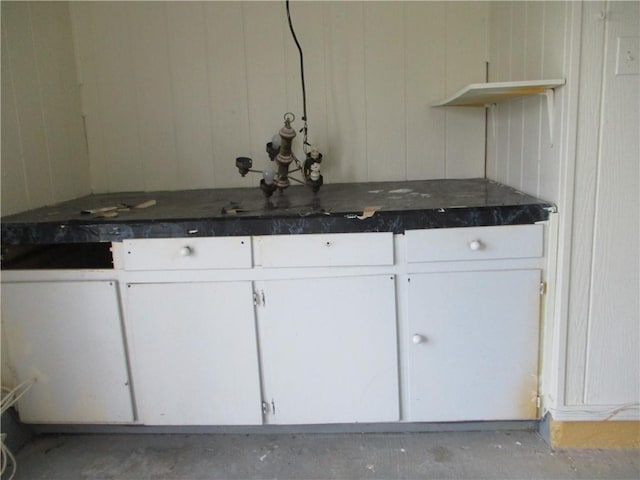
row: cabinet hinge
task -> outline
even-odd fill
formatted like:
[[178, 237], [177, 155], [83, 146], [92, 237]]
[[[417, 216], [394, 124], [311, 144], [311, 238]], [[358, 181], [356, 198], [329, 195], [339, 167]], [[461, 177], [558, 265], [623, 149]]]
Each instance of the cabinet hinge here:
[[254, 306], [263, 305], [264, 307], [265, 303], [265, 296], [264, 291], [261, 290], [260, 292], [253, 292], [253, 300]]
[[276, 410], [275, 401], [272, 399], [271, 403], [265, 402], [267, 401], [262, 401], [262, 411], [263, 415], [266, 415], [270, 413], [274, 415], [276, 414]]
[[540, 285], [540, 295], [545, 295], [547, 292], [547, 283], [545, 282], [541, 282]]
[[542, 397], [538, 396], [536, 398], [536, 406], [538, 410], [539, 411], [541, 407], [541, 398]]

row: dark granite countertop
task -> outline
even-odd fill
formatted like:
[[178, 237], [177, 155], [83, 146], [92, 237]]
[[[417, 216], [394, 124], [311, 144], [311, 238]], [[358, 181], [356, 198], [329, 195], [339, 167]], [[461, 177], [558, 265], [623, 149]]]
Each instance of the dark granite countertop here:
[[[159, 238], [174, 237], [363, 232], [386, 231], [401, 233], [411, 229], [528, 224], [548, 219], [554, 205], [495, 182], [484, 179], [468, 179], [338, 184], [326, 184], [316, 196], [305, 186], [292, 186], [282, 194], [276, 193], [267, 201], [258, 187], [248, 188], [97, 194], [1, 218], [1, 238], [3, 244], [47, 244], [121, 241], [130, 238]], [[157, 203], [149, 208], [120, 211], [115, 217], [107, 218], [80, 212], [119, 205], [137, 205], [153, 199]], [[370, 218], [360, 218], [366, 209], [376, 210]]]

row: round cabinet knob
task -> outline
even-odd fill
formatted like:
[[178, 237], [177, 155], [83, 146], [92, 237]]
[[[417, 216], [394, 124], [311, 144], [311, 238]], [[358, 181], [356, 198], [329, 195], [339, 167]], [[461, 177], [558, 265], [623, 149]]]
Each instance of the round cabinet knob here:
[[469, 246], [470, 250], [475, 251], [477, 251], [481, 249], [482, 248], [482, 244], [480, 240], [473, 240], [469, 242]]
[[414, 334], [412, 337], [412, 342], [415, 344], [419, 344], [423, 342], [424, 341], [424, 337], [422, 335], [418, 334]]
[[185, 246], [180, 249], [180, 255], [184, 257], [190, 256], [193, 252], [193, 249], [189, 246]]

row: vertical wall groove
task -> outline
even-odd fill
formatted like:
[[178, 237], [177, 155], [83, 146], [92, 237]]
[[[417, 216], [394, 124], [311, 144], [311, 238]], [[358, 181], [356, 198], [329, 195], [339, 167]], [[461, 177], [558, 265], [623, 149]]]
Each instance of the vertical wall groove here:
[[[234, 156], [251, 155], [258, 167], [268, 161], [263, 147], [280, 125], [282, 111], [298, 108], [298, 63], [289, 44], [283, 5], [273, 2], [212, 3], [167, 2], [132, 4], [113, 2], [56, 4], [67, 11], [68, 23], [59, 26], [71, 40], [70, 50], [81, 86], [79, 119], [84, 118], [87, 134], [74, 130], [68, 147], [56, 138], [55, 149], [73, 148], [80, 139], [89, 149], [72, 162], [86, 162], [87, 182], [74, 194], [130, 190], [254, 186], [257, 179], [242, 178], [233, 171]], [[303, 46], [313, 86], [309, 94], [314, 140], [326, 156], [322, 167], [326, 182], [339, 182], [481, 176], [484, 169], [484, 115], [478, 110], [431, 109], [429, 105], [469, 83], [484, 81], [484, 62], [487, 50], [486, 2], [410, 2], [405, 4], [304, 2], [295, 5], [297, 26], [310, 37]], [[30, 152], [23, 152], [26, 201], [3, 205], [3, 212], [60, 200], [59, 193], [46, 193], [69, 184], [56, 178], [69, 164], [51, 158], [52, 130], [46, 124], [49, 154], [31, 154], [35, 144], [22, 135], [22, 147], [29, 143]], [[3, 11], [16, 13], [29, 25], [25, 6], [41, 16], [45, 3], [18, 4], [4, 3]], [[40, 97], [38, 123], [51, 122], [49, 97], [44, 98], [46, 110], [43, 115], [43, 89], [32, 92]], [[217, 23], [239, 33], [225, 45], [211, 28]], [[21, 120], [29, 108], [16, 92], [16, 109]], [[2, 156], [5, 167], [11, 162], [20, 171], [20, 154]], [[13, 30], [6, 25], [3, 34], [13, 51]], [[37, 180], [46, 172], [46, 187], [40, 188]], [[37, 169], [31, 157], [46, 161]], [[241, 56], [224, 55], [232, 47]], [[225, 73], [235, 58], [234, 71]]]
[[[37, 95], [40, 108], [40, 112], [42, 120], [42, 127], [44, 140], [44, 144], [46, 156], [46, 163], [49, 183], [51, 191], [54, 192], [54, 187], [52, 167], [51, 163], [52, 161], [50, 150], [48, 128], [43, 101], [42, 85], [42, 81], [39, 69], [38, 57], [34, 55], [34, 68], [38, 87], [37, 91]], [[36, 42], [34, 37], [33, 24], [31, 12], [31, 5], [27, 3], [27, 9], [30, 27], [30, 39], [33, 51], [36, 52], [37, 48]]]
[[[32, 205], [30, 196], [28, 179], [27, 179], [23, 148], [22, 143], [22, 138], [19, 121], [15, 121], [15, 126], [17, 137], [17, 141], [18, 157], [13, 163], [18, 165], [23, 183], [26, 202], [24, 204], [17, 199], [10, 199], [20, 208], [27, 208]], [[2, 17], [2, 40], [7, 52], [6, 55], [6, 62], [2, 66], [2, 73], [8, 77], [11, 93], [11, 106], [15, 113], [15, 119], [17, 120], [19, 112], [14, 85], [13, 74], [13, 70], [11, 64], [11, 50], [10, 43], [7, 37], [4, 15]], [[8, 125], [2, 125], [3, 143], [4, 147], [7, 141], [5, 129]], [[6, 108], [9, 103], [4, 94], [2, 104]], [[6, 188], [3, 184], [2, 192], [6, 192]], [[5, 122], [3, 111], [3, 123]], [[3, 204], [8, 203], [3, 200]], [[4, 180], [4, 174], [2, 178]]]
[[[308, 92], [311, 142], [319, 143], [326, 160], [322, 167], [325, 180], [334, 182], [481, 176], [484, 169], [483, 136], [463, 134], [482, 130], [483, 116], [473, 111], [444, 111], [428, 108], [439, 99], [433, 95], [432, 79], [445, 86], [445, 94], [470, 83], [484, 80], [483, 60], [487, 50], [486, 4], [470, 2], [453, 5], [435, 2], [417, 6], [410, 3], [392, 6], [384, 3], [336, 4], [309, 2], [291, 5], [295, 27], [309, 38], [304, 40], [305, 71], [314, 87]], [[197, 83], [196, 73], [181, 71], [185, 58], [175, 58], [175, 42], [196, 42], [202, 25], [190, 33], [191, 40], [180, 39], [171, 31], [172, 19], [194, 5], [170, 2], [161, 4], [149, 3], [148, 9], [165, 9], [170, 55], [172, 120], [178, 148], [174, 164], [180, 172], [176, 179], [167, 179], [152, 188], [176, 189], [181, 188], [251, 186], [256, 181], [233, 176], [228, 166], [235, 156], [251, 155], [258, 167], [265, 162], [264, 146], [280, 121], [281, 112], [299, 109], [299, 77], [297, 52], [290, 40], [284, 7], [277, 3], [241, 3], [242, 16], [235, 28], [240, 31], [244, 61], [243, 85], [249, 123], [229, 126], [229, 134], [223, 135], [213, 128], [220, 114], [214, 72], [226, 68], [213, 62], [224, 57], [217, 51], [225, 46], [209, 42], [201, 62], [206, 64], [209, 102], [207, 126], [199, 126], [208, 135], [206, 152], [213, 148], [213, 178], [208, 180], [209, 172], [201, 171], [196, 183], [189, 184], [186, 168], [205, 168], [210, 159], [199, 158], [199, 167], [187, 167], [185, 161], [196, 162], [194, 155], [205, 154], [204, 141], [192, 128], [187, 136], [183, 124], [188, 97], [182, 81]], [[84, 74], [87, 70], [100, 72], [105, 51], [89, 58], [79, 57], [86, 83], [94, 82], [94, 105], [87, 105], [90, 151], [94, 153], [96, 134], [101, 132], [105, 153], [104, 160], [96, 159], [108, 172], [110, 180], [95, 187], [97, 192], [117, 189], [124, 184], [118, 177], [117, 158], [123, 153], [115, 140], [119, 134], [113, 128], [131, 121], [125, 117], [112, 126], [93, 119], [107, 109], [116, 90], [105, 91], [99, 74]], [[99, 39], [92, 33], [99, 30], [103, 47], [111, 34], [105, 16], [92, 14], [93, 27], [78, 29], [78, 43], [85, 43], [88, 51]], [[204, 36], [212, 37], [210, 19], [221, 14], [228, 5], [214, 2], [206, 5]], [[438, 72], [439, 65], [420, 66], [420, 62], [432, 61], [431, 49], [444, 51], [445, 67], [439, 76], [426, 77], [425, 72]], [[445, 30], [406, 29], [408, 21], [432, 23], [431, 15], [442, 15], [439, 19]], [[91, 13], [106, 7], [115, 14], [122, 4], [104, 2], [82, 6]], [[361, 24], [352, 32], [337, 29], [340, 22], [353, 19]], [[440, 134], [427, 131], [421, 138], [418, 127], [432, 128], [440, 120], [444, 126]], [[238, 148], [237, 153], [220, 155], [244, 144], [243, 136], [251, 139], [251, 153]], [[345, 39], [340, 48], [333, 46], [329, 33]], [[421, 91], [414, 75], [422, 75], [428, 82]], [[128, 19], [133, 32], [140, 19]], [[408, 8], [422, 17], [408, 19]], [[181, 55], [200, 55], [197, 48]], [[320, 12], [321, 18], [311, 18], [309, 12]], [[424, 56], [409, 55], [409, 47]], [[272, 67], [280, 64], [283, 57], [284, 71]], [[330, 83], [337, 83], [338, 91], [331, 91]], [[127, 91], [125, 84], [113, 86]], [[333, 127], [339, 118], [340, 128]], [[365, 34], [357, 38], [358, 29]], [[119, 42], [136, 41], [119, 38]], [[294, 111], [299, 120], [302, 112]], [[361, 59], [352, 56], [359, 51]]]
[[[594, 117], [598, 118], [597, 127], [595, 134], [596, 141], [595, 156], [594, 194], [592, 198], [592, 213], [591, 222], [593, 226], [593, 243], [591, 243], [590, 259], [586, 278], [588, 278], [587, 302], [588, 308], [585, 320], [586, 324], [586, 331], [584, 337], [584, 359], [582, 365], [584, 365], [584, 370], [582, 373], [582, 402], [587, 404], [589, 373], [587, 367], [589, 363], [589, 345], [591, 341], [592, 331], [592, 318], [595, 282], [593, 273], [595, 270], [597, 249], [593, 247], [598, 234], [596, 220], [599, 216], [598, 208], [600, 195], [600, 171], [602, 167], [602, 156], [603, 130], [601, 127], [604, 120], [605, 94], [605, 78], [604, 69], [602, 66], [599, 73], [599, 78], [596, 84], [599, 85], [598, 100], [598, 112]], [[602, 34], [602, 42], [599, 54], [603, 64], [606, 65], [606, 56], [608, 40], [608, 22], [605, 22]], [[605, 12], [608, 10], [606, 2], [603, 7]]]
[[34, 3], [2, 2], [2, 90], [2, 215], [63, 201], [89, 192], [87, 154], [83, 148], [77, 148], [83, 140], [79, 92], [75, 82], [76, 74], [70, 15], [67, 4], [51, 2]]

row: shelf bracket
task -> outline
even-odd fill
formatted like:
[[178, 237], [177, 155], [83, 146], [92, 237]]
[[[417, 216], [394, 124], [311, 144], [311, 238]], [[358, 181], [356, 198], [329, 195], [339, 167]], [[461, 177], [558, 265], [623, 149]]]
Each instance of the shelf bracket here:
[[550, 146], [553, 146], [554, 140], [554, 117], [555, 93], [555, 88], [548, 88], [540, 95], [544, 95], [546, 98], [547, 109], [548, 119], [549, 135], [550, 139]]

